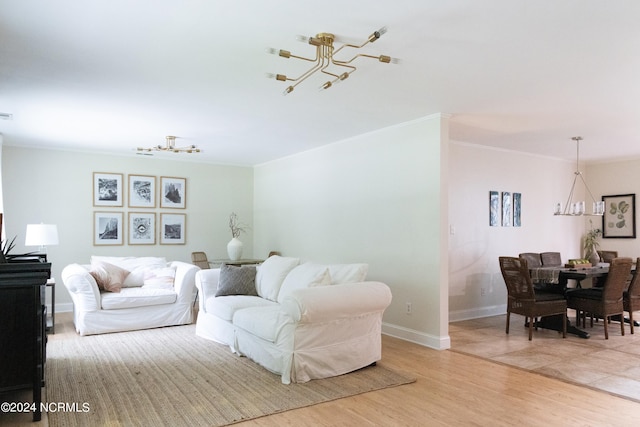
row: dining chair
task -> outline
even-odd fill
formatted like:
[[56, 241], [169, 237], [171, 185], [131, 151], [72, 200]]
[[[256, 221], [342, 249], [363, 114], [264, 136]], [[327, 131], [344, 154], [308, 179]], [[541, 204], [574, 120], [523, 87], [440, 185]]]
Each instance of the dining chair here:
[[529, 268], [537, 268], [542, 266], [542, 261], [539, 253], [521, 253], [520, 252], [519, 257], [524, 259], [527, 261], [528, 267]]
[[640, 267], [640, 257], [638, 257], [636, 261], [636, 270], [633, 275], [633, 277], [627, 289], [623, 294], [623, 309], [629, 313], [630, 332], [634, 335], [634, 328], [633, 311], [640, 310], [640, 274], [637, 269]]
[[533, 329], [537, 317], [543, 317], [555, 315], [562, 315], [563, 323], [562, 330], [564, 339], [566, 337], [567, 323], [566, 313], [567, 305], [564, 296], [560, 294], [535, 291], [530, 275], [528, 263], [525, 258], [517, 257], [507, 257], [503, 256], [499, 258], [500, 269], [506, 285], [508, 294], [506, 324], [506, 334], [509, 334], [510, 318], [511, 313], [522, 315], [528, 323], [529, 333], [529, 340], [532, 340]]
[[540, 257], [543, 267], [551, 267], [562, 266], [561, 254], [558, 252], [544, 252], [540, 253]]
[[207, 269], [211, 268], [209, 263], [205, 252], [192, 252], [191, 255], [191, 259], [193, 264], [194, 264], [202, 269]]
[[618, 252], [616, 251], [598, 250], [597, 252], [602, 262], [606, 263], [610, 263], [613, 258], [617, 258], [618, 256]]
[[[588, 288], [571, 290], [567, 292], [567, 306], [576, 310], [576, 318], [578, 322], [582, 313], [583, 327], [585, 326], [585, 317], [588, 312], [591, 318], [591, 326], [593, 326], [593, 316], [604, 318], [604, 325], [605, 339], [609, 338], [608, 329], [608, 325], [612, 315], [620, 315], [621, 320], [624, 311], [623, 294], [631, 272], [632, 264], [632, 259], [627, 257], [619, 257], [611, 260], [608, 273], [602, 288]], [[624, 335], [624, 321], [621, 321], [621, 335]]]

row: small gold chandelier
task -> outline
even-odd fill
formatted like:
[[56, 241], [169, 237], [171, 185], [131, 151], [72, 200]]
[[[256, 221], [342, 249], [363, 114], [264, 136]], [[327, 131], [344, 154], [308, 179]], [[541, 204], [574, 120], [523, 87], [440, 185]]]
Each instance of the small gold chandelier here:
[[[333, 34], [327, 33], [320, 33], [313, 37], [298, 36], [299, 40], [316, 47], [316, 55], [315, 59], [294, 55], [290, 52], [286, 50], [268, 49], [268, 53], [276, 54], [284, 58], [294, 58], [315, 63], [311, 68], [296, 78], [290, 78], [283, 74], [268, 74], [268, 77], [274, 78], [279, 81], [290, 81], [294, 83], [286, 88], [283, 94], [286, 95], [292, 92], [294, 88], [305, 80], [310, 76], [319, 71], [332, 77], [319, 88], [322, 89], [327, 89], [340, 82], [348, 78], [357, 68], [351, 63], [359, 57], [364, 57], [376, 59], [380, 62], [385, 63], [398, 63], [398, 60], [386, 55], [380, 55], [378, 56], [362, 53], [357, 54], [348, 60], [339, 60], [335, 58], [336, 54], [346, 47], [359, 49], [379, 39], [388, 30], [384, 27], [379, 30], [371, 34], [365, 42], [360, 45], [355, 45], [346, 43], [336, 49], [334, 43], [336, 38]], [[329, 70], [330, 66], [341, 67], [336, 70]]]
[[150, 148], [146, 148], [138, 147], [137, 150], [139, 152], [164, 151], [172, 152], [177, 153], [183, 152], [188, 153], [198, 153], [201, 151], [194, 145], [183, 147], [176, 147], [175, 144], [176, 136], [166, 136], [166, 142], [165, 146], [159, 145]]

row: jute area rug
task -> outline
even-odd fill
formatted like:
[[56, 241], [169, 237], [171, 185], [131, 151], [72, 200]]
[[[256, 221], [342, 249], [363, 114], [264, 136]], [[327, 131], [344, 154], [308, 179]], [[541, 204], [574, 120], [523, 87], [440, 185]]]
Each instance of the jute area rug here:
[[372, 366], [342, 376], [299, 384], [283, 385], [279, 376], [269, 372], [249, 359], [232, 354], [228, 347], [197, 337], [193, 325], [81, 337], [74, 334], [52, 335], [47, 346], [46, 381], [46, 402], [64, 402], [69, 409], [48, 413], [50, 426], [157, 426], [161, 425], [182, 426], [221, 426], [384, 388], [410, 383], [416, 379], [379, 366]]

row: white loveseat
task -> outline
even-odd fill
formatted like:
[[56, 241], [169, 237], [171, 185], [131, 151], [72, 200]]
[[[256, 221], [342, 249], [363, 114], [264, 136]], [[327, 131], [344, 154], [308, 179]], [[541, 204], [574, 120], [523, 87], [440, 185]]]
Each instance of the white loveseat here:
[[[220, 269], [201, 270], [196, 275], [196, 285], [199, 291], [199, 310], [196, 328], [196, 335], [230, 346], [233, 352], [250, 358], [267, 369], [281, 376], [282, 383], [301, 382], [344, 374], [372, 364], [381, 359], [381, 326], [383, 312], [392, 300], [389, 287], [382, 282], [365, 281], [368, 268], [367, 264], [347, 264], [325, 265], [306, 263], [300, 264], [297, 258], [273, 256], [256, 268], [254, 280], [239, 291], [237, 286], [230, 282], [224, 275], [239, 276], [240, 267], [224, 266]], [[245, 281], [251, 275], [244, 274]]]
[[80, 335], [86, 335], [143, 329], [193, 323], [193, 303], [195, 296], [195, 275], [199, 268], [192, 264], [176, 261], [168, 262], [163, 257], [110, 257], [92, 256], [90, 265], [70, 264], [62, 270], [62, 279], [73, 300], [74, 308], [74, 322], [76, 330]]

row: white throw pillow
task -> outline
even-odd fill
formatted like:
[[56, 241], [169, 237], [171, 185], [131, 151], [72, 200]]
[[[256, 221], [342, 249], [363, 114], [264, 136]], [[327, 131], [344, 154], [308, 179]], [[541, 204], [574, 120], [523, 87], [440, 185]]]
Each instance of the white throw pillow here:
[[176, 272], [176, 268], [172, 267], [163, 267], [161, 268], [150, 268], [146, 270], [144, 274], [143, 287], [148, 288], [162, 289], [173, 290]]
[[317, 286], [325, 286], [331, 284], [331, 277], [327, 266], [309, 263], [304, 263], [293, 268], [286, 277], [283, 282], [278, 295], [278, 302], [282, 302], [284, 298], [290, 294], [293, 290]]
[[99, 256], [91, 256], [91, 262], [106, 262], [112, 264], [129, 271], [129, 273], [121, 287], [135, 287], [144, 285], [144, 276], [147, 271], [151, 269], [162, 268], [167, 267], [167, 262], [165, 257], [121, 257]]
[[278, 294], [283, 281], [292, 269], [299, 264], [299, 258], [283, 257], [275, 255], [270, 257], [257, 267], [256, 282], [256, 289], [259, 296], [272, 301], [277, 301]]
[[365, 281], [368, 271], [368, 264], [362, 263], [356, 263], [352, 264], [338, 264], [328, 265], [331, 278], [331, 285], [350, 283], [355, 283]]

